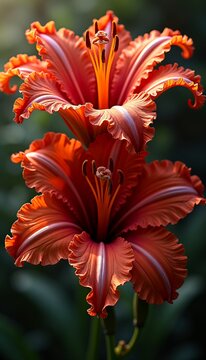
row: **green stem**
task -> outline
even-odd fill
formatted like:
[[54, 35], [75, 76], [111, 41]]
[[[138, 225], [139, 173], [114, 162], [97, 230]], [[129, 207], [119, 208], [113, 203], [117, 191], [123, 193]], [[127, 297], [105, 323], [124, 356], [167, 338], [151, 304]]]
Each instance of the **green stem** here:
[[115, 360], [116, 358], [114, 341], [115, 327], [115, 316], [114, 309], [113, 307], [109, 307], [107, 308], [108, 314], [107, 318], [106, 318], [102, 320], [102, 324], [103, 330], [105, 337], [106, 348], [107, 360]]
[[91, 325], [89, 341], [86, 358], [86, 360], [96, 360], [98, 357], [98, 351], [99, 337], [100, 319], [96, 317], [91, 319]]
[[114, 350], [114, 336], [110, 335], [106, 335], [105, 333], [106, 350], [107, 356], [107, 360], [115, 360], [116, 358], [116, 356]]

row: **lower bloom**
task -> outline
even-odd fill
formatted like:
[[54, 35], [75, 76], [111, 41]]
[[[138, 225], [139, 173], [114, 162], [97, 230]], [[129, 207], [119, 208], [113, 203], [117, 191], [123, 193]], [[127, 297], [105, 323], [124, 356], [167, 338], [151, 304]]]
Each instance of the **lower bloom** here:
[[31, 202], [23, 205], [18, 213], [18, 219], [13, 225], [11, 230], [12, 236], [6, 236], [6, 248], [10, 255], [14, 257], [17, 266], [21, 266], [26, 262], [45, 265], [57, 263], [61, 259], [67, 259], [74, 268], [82, 286], [91, 288], [86, 300], [90, 305], [88, 313], [93, 316], [97, 315], [103, 318], [107, 316], [107, 306], [115, 305], [119, 297], [117, 287], [130, 280], [139, 297], [149, 303], [159, 304], [166, 300], [170, 303], [178, 296], [177, 290], [186, 278], [186, 259], [183, 246], [178, 241], [175, 235], [164, 228], [169, 224], [174, 224], [191, 212], [196, 204], [205, 204], [203, 185], [197, 176], [192, 176], [189, 169], [182, 162], [156, 161], [149, 164], [145, 162], [146, 152], [132, 153], [127, 151], [126, 141], [115, 140], [108, 134], [102, 134], [85, 150], [79, 141], [69, 138], [63, 134], [47, 133], [43, 139], [34, 141], [27, 150], [11, 156], [14, 163], [22, 162], [23, 176], [28, 187], [33, 188], [41, 194], [33, 198]]

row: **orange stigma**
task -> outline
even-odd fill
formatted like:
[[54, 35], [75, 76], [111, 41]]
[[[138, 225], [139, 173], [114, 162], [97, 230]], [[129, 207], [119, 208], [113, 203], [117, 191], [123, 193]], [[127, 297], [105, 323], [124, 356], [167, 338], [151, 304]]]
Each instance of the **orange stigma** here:
[[89, 30], [86, 33], [85, 39], [86, 43], [94, 69], [96, 77], [98, 94], [98, 106], [100, 109], [109, 108], [109, 95], [110, 75], [111, 69], [115, 54], [117, 52], [119, 44], [119, 38], [117, 34], [116, 25], [115, 21], [112, 22], [112, 27], [111, 38], [109, 38], [107, 33], [99, 29], [97, 20], [94, 25], [95, 27], [95, 34], [92, 40], [90, 37]]
[[92, 192], [95, 199], [97, 208], [98, 222], [96, 236], [96, 242], [106, 242], [107, 238], [109, 223], [111, 217], [111, 213], [113, 205], [120, 188], [124, 181], [124, 176], [123, 172], [119, 169], [117, 170], [118, 176], [118, 183], [115, 190], [113, 187], [112, 179], [113, 173], [113, 163], [111, 159], [109, 169], [103, 166], [97, 167], [95, 162], [93, 159], [91, 166], [92, 175], [94, 176], [94, 182], [91, 181], [87, 173], [87, 166], [88, 160], [85, 160], [82, 165], [82, 172]]

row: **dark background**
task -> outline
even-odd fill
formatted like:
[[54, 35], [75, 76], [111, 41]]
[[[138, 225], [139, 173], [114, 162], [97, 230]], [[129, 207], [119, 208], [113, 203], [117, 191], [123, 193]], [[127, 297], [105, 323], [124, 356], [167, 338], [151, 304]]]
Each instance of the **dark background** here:
[[[19, 167], [10, 163], [10, 153], [26, 149], [32, 140], [41, 137], [47, 130], [67, 131], [58, 115], [51, 116], [43, 112], [35, 112], [30, 119], [20, 126], [13, 122], [12, 105], [16, 96], [9, 97], [0, 93], [1, 116], [0, 129], [0, 226], [1, 232], [0, 267], [0, 359], [16, 360], [59, 359], [84, 359], [88, 337], [88, 330], [90, 319], [86, 312], [87, 306], [85, 299], [86, 291], [79, 286], [73, 271], [66, 262], [61, 262], [55, 266], [44, 267], [27, 265], [22, 269], [16, 268], [4, 248], [4, 238], [16, 217], [17, 209], [34, 194], [24, 186]], [[165, 63], [177, 62], [181, 65], [194, 69], [197, 74], [202, 74], [202, 84], [206, 88], [206, 7], [205, 0], [186, 1], [118, 0], [102, 1], [92, 0], [52, 1], [0, 0], [0, 68], [10, 57], [19, 53], [36, 54], [34, 47], [27, 44], [23, 34], [32, 21], [38, 20], [43, 24], [51, 19], [55, 20], [57, 28], [66, 26], [81, 35], [90, 24], [93, 18], [97, 18], [103, 15], [107, 9], [112, 9], [131, 32], [133, 37], [155, 29], [161, 30], [165, 27], [176, 29], [193, 38], [196, 50], [193, 57], [187, 61], [181, 58], [179, 49], [174, 48], [166, 57]], [[138, 342], [136, 349], [127, 359], [152, 360], [201, 360], [206, 358], [205, 340], [206, 266], [206, 211], [202, 208], [198, 208], [178, 225], [170, 228], [180, 239], [185, 246], [189, 259], [188, 263], [189, 275], [179, 292], [180, 296], [173, 305], [151, 306], [146, 325]], [[157, 102], [158, 116], [155, 123], [156, 135], [149, 147], [151, 154], [149, 159], [166, 159], [183, 161], [206, 183], [206, 106], [196, 112], [188, 108], [187, 101], [191, 95], [187, 89], [175, 88], [162, 95]], [[132, 295], [131, 286], [127, 285], [121, 290], [121, 298], [117, 306], [117, 340], [122, 337], [128, 340], [132, 331], [131, 307]], [[100, 346], [104, 348], [103, 338]]]

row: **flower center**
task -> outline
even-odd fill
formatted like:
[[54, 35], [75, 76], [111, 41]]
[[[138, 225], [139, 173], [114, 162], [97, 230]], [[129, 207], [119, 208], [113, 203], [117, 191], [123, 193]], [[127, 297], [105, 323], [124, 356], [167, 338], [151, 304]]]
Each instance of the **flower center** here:
[[115, 54], [118, 49], [119, 43], [119, 39], [116, 28], [116, 24], [113, 20], [112, 27], [111, 40], [105, 31], [99, 30], [98, 26], [98, 22], [96, 20], [95, 25], [95, 35], [93, 39], [90, 38], [89, 29], [86, 33], [86, 45], [88, 49], [89, 53], [94, 69], [96, 77], [97, 84], [98, 100], [98, 106], [100, 109], [109, 108], [109, 91], [110, 75], [111, 69]]
[[88, 160], [85, 160], [82, 165], [82, 172], [92, 192], [96, 202], [98, 223], [97, 225], [96, 240], [98, 242], [105, 242], [107, 238], [109, 222], [110, 222], [112, 208], [120, 188], [124, 181], [124, 175], [121, 169], [117, 169], [118, 177], [118, 182], [115, 189], [113, 186], [112, 178], [113, 174], [113, 162], [111, 158], [109, 168], [109, 169], [103, 166], [97, 167], [94, 159], [91, 164], [92, 177], [94, 181], [91, 181], [87, 173], [87, 166]]

